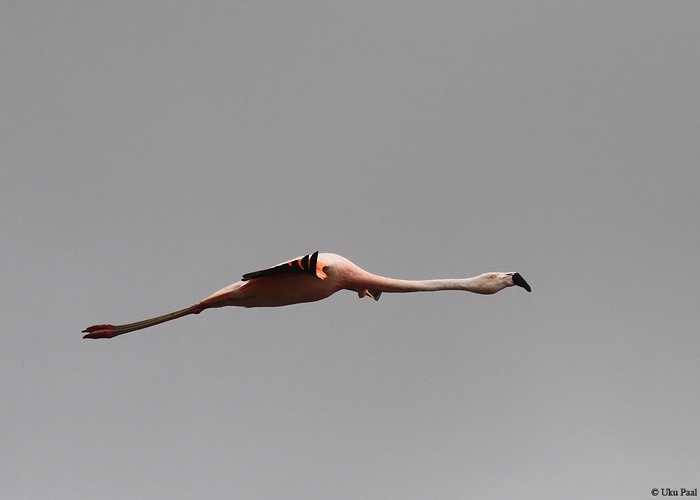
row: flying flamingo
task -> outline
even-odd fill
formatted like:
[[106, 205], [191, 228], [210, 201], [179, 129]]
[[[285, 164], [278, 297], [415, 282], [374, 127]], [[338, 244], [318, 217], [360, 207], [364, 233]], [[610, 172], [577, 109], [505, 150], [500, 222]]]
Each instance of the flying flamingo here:
[[518, 272], [492, 272], [469, 278], [424, 280], [417, 281], [394, 279], [371, 274], [340, 255], [316, 252], [264, 270], [244, 274], [241, 280], [224, 288], [198, 303], [182, 310], [137, 322], [118, 326], [105, 324], [91, 326], [84, 330], [84, 338], [96, 339], [113, 337], [159, 324], [191, 314], [198, 314], [206, 309], [228, 306], [257, 307], [274, 307], [316, 301], [326, 298], [338, 291], [345, 289], [357, 292], [360, 298], [368, 296], [378, 301], [382, 293], [397, 293], [448, 290], [462, 290], [480, 294], [493, 294], [508, 287], [516, 285], [530, 292], [531, 288]]

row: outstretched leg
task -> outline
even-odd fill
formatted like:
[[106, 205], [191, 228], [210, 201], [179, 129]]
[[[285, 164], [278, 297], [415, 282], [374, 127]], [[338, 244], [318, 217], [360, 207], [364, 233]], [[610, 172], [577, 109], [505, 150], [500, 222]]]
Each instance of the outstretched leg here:
[[127, 333], [142, 329], [179, 318], [191, 314], [198, 314], [207, 307], [200, 304], [196, 304], [191, 307], [156, 317], [124, 325], [112, 325], [108, 324], [96, 325], [91, 326], [83, 330], [84, 335], [83, 339], [91, 339], [112, 338]]

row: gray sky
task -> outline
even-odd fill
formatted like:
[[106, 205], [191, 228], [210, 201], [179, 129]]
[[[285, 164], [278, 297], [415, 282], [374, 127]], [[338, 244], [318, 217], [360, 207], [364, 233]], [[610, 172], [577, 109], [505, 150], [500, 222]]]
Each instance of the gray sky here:
[[[0, 10], [0, 157], [1, 305], [0, 366], [0, 497], [10, 499], [207, 499], [651, 498], [651, 488], [700, 488], [700, 316], [698, 309], [700, 234], [700, 3], [693, 1], [520, 2], [308, 2], [4, 2]], [[378, 303], [343, 292], [323, 302], [278, 309], [219, 309], [109, 341], [82, 341], [80, 331], [90, 324], [131, 322], [190, 305], [247, 273], [314, 250], [339, 253], [374, 273], [403, 278], [466, 277], [489, 271], [519, 271], [533, 286], [533, 294], [515, 288], [489, 298], [456, 292], [383, 296]]]

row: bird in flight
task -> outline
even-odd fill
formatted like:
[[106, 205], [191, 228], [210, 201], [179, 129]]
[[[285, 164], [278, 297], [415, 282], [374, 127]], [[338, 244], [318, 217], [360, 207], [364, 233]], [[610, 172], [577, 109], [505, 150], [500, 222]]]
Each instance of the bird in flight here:
[[198, 303], [184, 309], [134, 323], [119, 325], [102, 324], [91, 326], [83, 330], [84, 338], [94, 339], [109, 338], [149, 327], [192, 314], [198, 314], [206, 309], [228, 306], [257, 307], [275, 307], [322, 300], [340, 290], [349, 290], [357, 292], [360, 298], [368, 296], [378, 301], [382, 293], [424, 292], [446, 290], [459, 290], [488, 295], [516, 285], [530, 292], [531, 288], [518, 272], [490, 272], [469, 278], [455, 279], [405, 280], [383, 277], [369, 273], [340, 255], [316, 252], [263, 270], [244, 274], [241, 280], [222, 289]]

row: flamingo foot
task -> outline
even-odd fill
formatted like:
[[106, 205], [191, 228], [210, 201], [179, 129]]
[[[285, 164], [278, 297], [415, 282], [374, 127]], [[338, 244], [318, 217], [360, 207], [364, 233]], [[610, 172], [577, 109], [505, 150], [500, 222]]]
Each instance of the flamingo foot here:
[[105, 324], [100, 325], [94, 325], [89, 327], [85, 329], [82, 333], [87, 333], [83, 337], [83, 339], [91, 339], [112, 338], [119, 334], [116, 329], [113, 325]]

